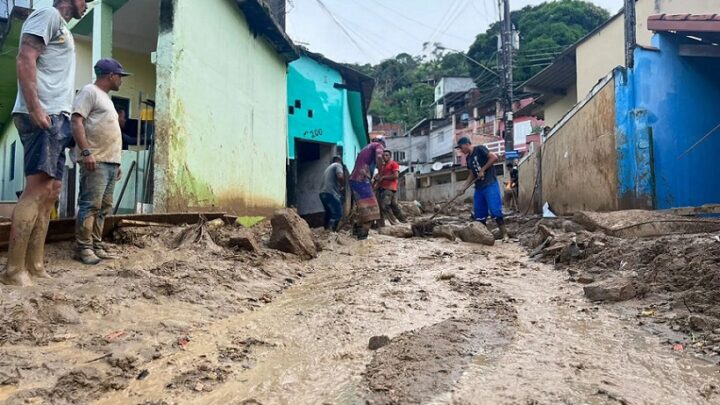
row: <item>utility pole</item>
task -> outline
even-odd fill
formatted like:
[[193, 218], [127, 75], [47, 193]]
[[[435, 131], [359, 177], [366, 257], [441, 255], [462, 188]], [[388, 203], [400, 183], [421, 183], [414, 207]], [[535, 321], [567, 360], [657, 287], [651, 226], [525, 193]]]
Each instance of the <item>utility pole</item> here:
[[502, 74], [503, 98], [502, 96], [505, 124], [505, 148], [506, 152], [514, 150], [513, 121], [513, 59], [514, 38], [513, 25], [510, 16], [510, 0], [499, 0], [499, 5], [503, 10], [503, 19], [501, 25]]
[[636, 27], [637, 21], [635, 4], [636, 0], [624, 0], [625, 33], [625, 62], [626, 68], [630, 69], [634, 67], [634, 51], [637, 43], [636, 34]]

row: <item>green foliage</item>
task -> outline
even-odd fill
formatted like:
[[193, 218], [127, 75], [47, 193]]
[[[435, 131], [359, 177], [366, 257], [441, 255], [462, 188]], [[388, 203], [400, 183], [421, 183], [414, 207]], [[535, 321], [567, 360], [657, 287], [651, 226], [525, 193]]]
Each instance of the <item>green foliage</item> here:
[[[578, 41], [589, 32], [607, 20], [610, 16], [607, 11], [589, 2], [578, 0], [562, 0], [553, 2], [548, 2], [535, 6], [527, 6], [520, 10], [511, 13], [511, 20], [520, 34], [520, 47], [515, 58], [514, 80], [516, 84], [526, 81], [550, 63], [563, 50]], [[494, 68], [498, 67], [497, 50], [500, 25], [496, 23], [483, 34], [478, 35], [468, 51], [468, 56], [481, 61], [488, 61], [487, 65]], [[492, 86], [492, 80], [479, 66], [470, 65], [470, 75], [476, 79], [479, 88]]]
[[[474, 63], [469, 63], [463, 54], [441, 50], [436, 47], [429, 57], [415, 56], [404, 53], [375, 65], [353, 65], [354, 68], [376, 79], [376, 87], [369, 113], [383, 122], [403, 122], [409, 126], [427, 116], [434, 99], [434, 85], [441, 77], [456, 76], [472, 76], [483, 93], [499, 90], [498, 78]], [[515, 58], [514, 80], [516, 84], [527, 80], [546, 66], [560, 53], [609, 18], [609, 12], [586, 1], [576, 0], [560, 0], [533, 6], [528, 6], [511, 14], [511, 18], [520, 35], [520, 48]], [[483, 33], [478, 34], [475, 41], [468, 50], [467, 55], [493, 70], [498, 70], [498, 36], [501, 24], [495, 22]]]

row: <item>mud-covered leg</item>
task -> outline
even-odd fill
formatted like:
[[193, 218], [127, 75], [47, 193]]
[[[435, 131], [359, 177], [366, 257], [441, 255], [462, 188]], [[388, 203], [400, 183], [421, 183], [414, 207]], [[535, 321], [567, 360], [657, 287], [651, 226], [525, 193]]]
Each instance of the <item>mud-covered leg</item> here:
[[47, 279], [51, 278], [45, 269], [44, 261], [45, 245], [49, 224], [51, 211], [59, 197], [62, 185], [62, 181], [51, 180], [51, 188], [45, 199], [39, 207], [38, 213], [32, 233], [30, 237], [26, 257], [26, 268], [30, 275], [36, 278], [43, 278]]

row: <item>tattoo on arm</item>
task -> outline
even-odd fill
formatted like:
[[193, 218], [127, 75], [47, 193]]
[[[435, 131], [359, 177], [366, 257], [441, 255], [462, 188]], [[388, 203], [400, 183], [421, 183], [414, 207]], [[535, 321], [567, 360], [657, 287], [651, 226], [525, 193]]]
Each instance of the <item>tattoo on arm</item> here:
[[23, 34], [21, 43], [21, 47], [26, 46], [34, 50], [39, 54], [45, 50], [46, 46], [42, 38], [32, 34]]

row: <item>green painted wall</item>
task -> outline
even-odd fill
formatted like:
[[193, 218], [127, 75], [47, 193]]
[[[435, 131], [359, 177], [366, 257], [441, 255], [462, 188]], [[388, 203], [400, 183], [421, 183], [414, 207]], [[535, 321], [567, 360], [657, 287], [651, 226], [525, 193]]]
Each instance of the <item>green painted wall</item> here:
[[256, 213], [267, 214], [272, 210], [284, 206], [286, 198], [287, 116], [287, 68], [285, 62], [265, 40], [252, 34], [242, 13], [231, 0], [202, 1], [192, 0], [163, 1], [157, 64], [158, 81], [157, 140], [155, 206], [157, 211], [179, 211], [193, 209], [216, 209], [244, 215]]

